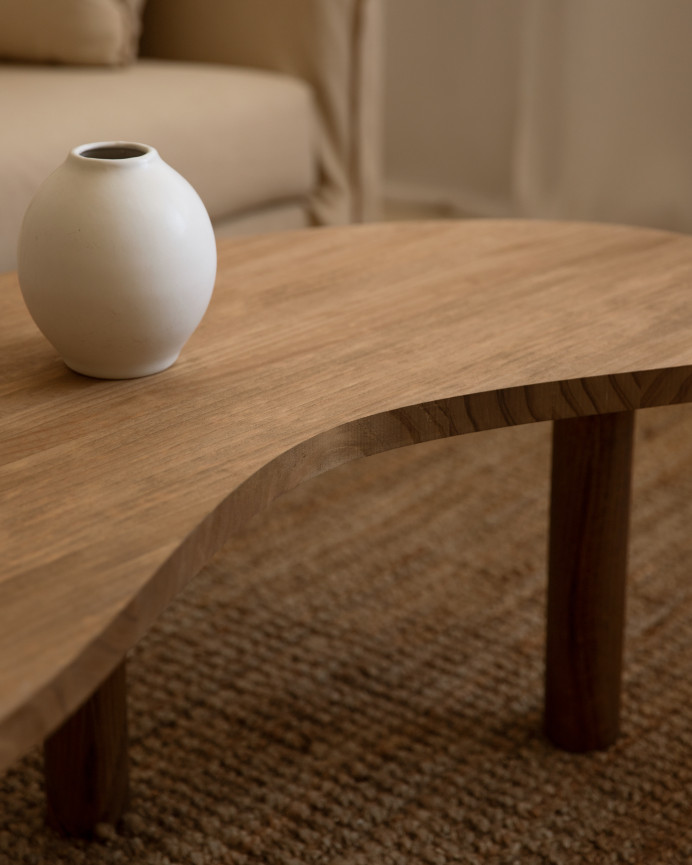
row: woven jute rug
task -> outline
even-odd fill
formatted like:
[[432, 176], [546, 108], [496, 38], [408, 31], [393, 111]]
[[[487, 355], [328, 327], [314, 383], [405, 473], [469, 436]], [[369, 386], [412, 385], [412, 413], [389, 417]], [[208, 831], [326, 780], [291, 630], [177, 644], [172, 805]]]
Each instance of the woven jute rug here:
[[692, 854], [692, 407], [643, 411], [638, 418], [622, 736], [608, 752], [570, 756], [551, 747], [541, 733], [546, 538], [550, 426], [511, 429], [422, 445], [354, 463], [307, 483], [272, 505], [195, 580], [133, 653], [129, 664], [133, 808], [118, 831], [103, 826], [94, 842], [64, 841], [44, 828], [40, 750], [31, 753], [0, 779], [0, 863], [143, 863], [149, 865], [264, 863], [688, 863]]

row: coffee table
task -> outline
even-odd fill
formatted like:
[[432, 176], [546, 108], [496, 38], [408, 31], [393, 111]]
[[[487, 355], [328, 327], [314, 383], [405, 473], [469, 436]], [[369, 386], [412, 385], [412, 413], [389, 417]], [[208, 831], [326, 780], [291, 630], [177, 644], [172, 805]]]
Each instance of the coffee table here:
[[116, 820], [128, 802], [124, 657], [168, 603], [234, 532], [282, 493], [311, 477], [353, 459], [433, 439], [537, 421], [554, 421], [546, 670], [546, 732], [557, 745], [575, 751], [606, 747], [617, 736], [634, 410], [692, 400], [692, 237], [616, 226], [520, 221], [454, 221], [321, 229], [223, 242], [216, 291], [207, 315], [174, 367], [151, 378], [112, 382], [85, 378], [67, 370], [27, 316], [14, 275], [0, 276], [0, 477], [3, 558], [0, 579], [0, 769], [44, 739], [49, 816], [67, 832], [86, 833], [100, 820]]

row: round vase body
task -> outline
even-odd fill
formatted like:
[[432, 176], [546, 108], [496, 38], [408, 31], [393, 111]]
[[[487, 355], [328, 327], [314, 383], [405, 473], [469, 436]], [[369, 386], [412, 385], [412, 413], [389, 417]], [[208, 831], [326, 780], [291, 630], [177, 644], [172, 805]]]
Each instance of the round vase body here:
[[156, 373], [172, 365], [204, 315], [212, 294], [216, 271], [216, 244], [207, 210], [191, 185], [161, 159], [154, 147], [121, 141], [83, 145], [72, 150], [63, 164], [42, 184], [24, 216], [18, 247], [18, 275], [24, 300], [34, 321], [71, 369], [86, 375], [108, 379], [131, 378]]

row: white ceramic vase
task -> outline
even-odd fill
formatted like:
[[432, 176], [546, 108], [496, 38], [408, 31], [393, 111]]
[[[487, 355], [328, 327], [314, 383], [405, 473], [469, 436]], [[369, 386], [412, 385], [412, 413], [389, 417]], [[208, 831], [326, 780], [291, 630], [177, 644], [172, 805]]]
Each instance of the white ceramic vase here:
[[72, 150], [63, 164], [45, 180], [26, 212], [19, 237], [18, 272], [22, 294], [33, 319], [70, 368], [84, 375], [110, 379], [131, 378], [153, 374], [171, 366], [203, 317], [212, 294], [216, 271], [216, 244], [210, 221], [203, 203], [191, 185], [161, 159], [154, 147], [131, 142], [106, 142], [83, 145]]

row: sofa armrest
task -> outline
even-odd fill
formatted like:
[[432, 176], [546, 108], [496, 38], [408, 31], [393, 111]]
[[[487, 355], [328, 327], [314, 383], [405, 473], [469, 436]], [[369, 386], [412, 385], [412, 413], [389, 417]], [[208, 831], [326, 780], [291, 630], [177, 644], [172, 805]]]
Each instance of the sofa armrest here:
[[143, 56], [189, 61], [223, 63], [282, 72], [305, 80], [313, 90], [317, 112], [317, 146], [320, 182], [311, 208], [315, 224], [331, 224], [371, 220], [376, 217], [380, 183], [381, 132], [381, 0], [148, 0], [144, 17], [141, 50]]

